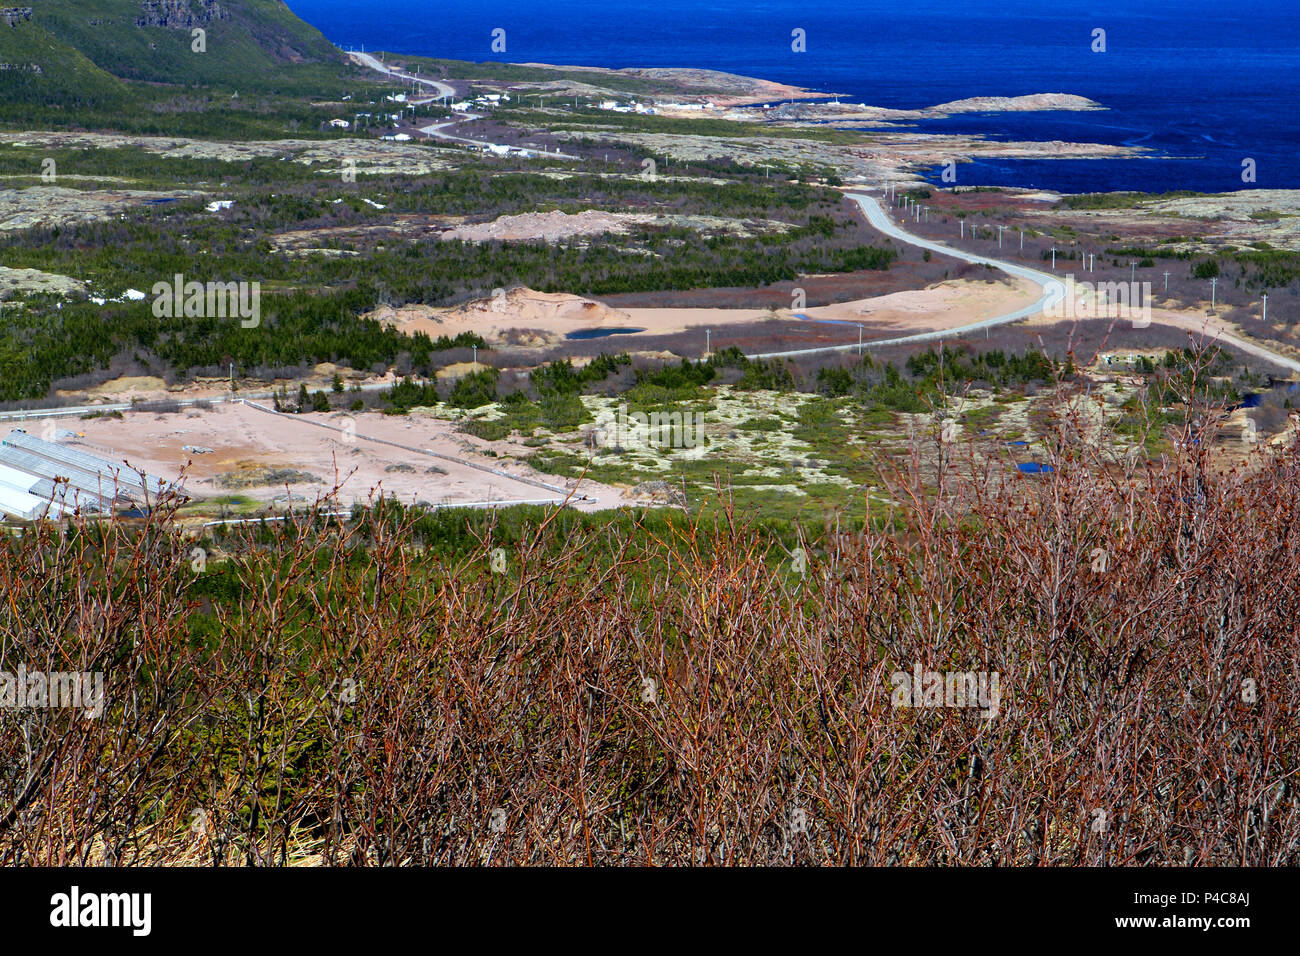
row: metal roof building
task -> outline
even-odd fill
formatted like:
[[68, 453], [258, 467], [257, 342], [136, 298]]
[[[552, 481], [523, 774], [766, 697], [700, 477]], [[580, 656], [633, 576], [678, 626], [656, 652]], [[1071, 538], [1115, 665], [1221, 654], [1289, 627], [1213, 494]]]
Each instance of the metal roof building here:
[[0, 485], [0, 513], [25, 520], [34, 520], [41, 517], [53, 509], [56, 516], [62, 513], [61, 506], [6, 485]]
[[44, 441], [21, 430], [14, 430], [1, 441], [0, 445], [21, 450], [44, 458], [59, 465], [102, 476], [106, 479], [103, 486], [108, 491], [115, 489], [122, 494], [132, 496], [156, 496], [166, 489], [167, 483], [161, 479], [151, 475], [143, 475], [121, 463], [111, 462], [60, 443]]
[[63, 444], [39, 439], [20, 429], [16, 429], [0, 440], [0, 513], [27, 520], [33, 520], [44, 516], [57, 517], [68, 511], [79, 510], [85, 513], [112, 512], [115, 508], [148, 507], [172, 485], [158, 477], [137, 472], [122, 463], [114, 463]]
[[29, 492], [41, 480], [33, 475], [15, 468], [0, 464], [0, 486], [7, 486], [23, 492]]
[[110, 505], [118, 496], [113, 476], [53, 462], [38, 455], [0, 443], [0, 465], [30, 474], [37, 484], [30, 489], [34, 493], [48, 497], [57, 490], [56, 486], [63, 485], [82, 499]]

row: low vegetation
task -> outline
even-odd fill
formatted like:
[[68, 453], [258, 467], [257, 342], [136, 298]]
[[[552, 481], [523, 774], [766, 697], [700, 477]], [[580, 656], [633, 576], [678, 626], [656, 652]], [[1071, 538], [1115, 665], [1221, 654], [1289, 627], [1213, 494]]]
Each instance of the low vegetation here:
[[[1294, 865], [1300, 861], [1300, 805], [1287, 773], [1300, 755], [1294, 700], [1300, 560], [1300, 464], [1293, 447], [1256, 450], [1255, 468], [1222, 470], [1186, 425], [1173, 453], [1147, 463], [1062, 441], [1049, 477], [931, 481], [910, 467], [881, 474], [894, 504], [866, 522], [797, 527], [725, 508], [704, 518], [666, 512], [589, 515], [533, 509], [486, 514], [408, 512], [382, 502], [342, 519], [311, 512], [284, 524], [227, 529], [216, 539], [187, 540], [164, 507], [144, 521], [41, 526], [0, 542], [1, 668], [101, 671], [108, 703], [98, 720], [60, 709], [0, 711], [0, 859], [6, 864], [545, 864]], [[996, 675], [998, 695], [974, 706], [919, 706], [898, 694], [899, 676], [921, 672]]]

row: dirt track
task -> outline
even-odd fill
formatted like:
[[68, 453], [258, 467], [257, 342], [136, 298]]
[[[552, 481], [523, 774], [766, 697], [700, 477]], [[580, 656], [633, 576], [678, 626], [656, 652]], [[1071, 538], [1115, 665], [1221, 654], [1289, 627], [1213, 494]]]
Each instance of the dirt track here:
[[[565, 494], [533, 484], [539, 482], [558, 487], [568, 484], [564, 479], [538, 473], [522, 463], [498, 460], [477, 451], [487, 446], [454, 431], [454, 423], [425, 416], [395, 417], [376, 413], [277, 415], [234, 403], [172, 414], [129, 413], [122, 419], [98, 419], [58, 423], [84, 435], [82, 450], [115, 460], [126, 459], [131, 465], [172, 480], [185, 473], [187, 492], [196, 497], [243, 496], [267, 504], [286, 495], [286, 483], [223, 487], [222, 476], [246, 474], [256, 469], [286, 469], [312, 476], [290, 481], [287, 492], [311, 502], [330, 493], [337, 483], [341, 505], [364, 502], [381, 492], [409, 503], [421, 501], [433, 504], [561, 499]], [[572, 505], [584, 511], [620, 505], [621, 490], [584, 481]], [[419, 453], [421, 449], [456, 458], [459, 462]], [[473, 465], [505, 471], [505, 475], [489, 474]], [[39, 435], [40, 421], [23, 426]], [[405, 450], [382, 442], [393, 442], [416, 450]]]

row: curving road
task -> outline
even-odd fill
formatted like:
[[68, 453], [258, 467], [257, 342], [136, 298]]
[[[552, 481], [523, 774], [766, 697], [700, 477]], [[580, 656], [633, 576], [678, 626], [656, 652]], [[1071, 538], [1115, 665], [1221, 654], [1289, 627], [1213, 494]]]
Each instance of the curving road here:
[[452, 86], [438, 81], [407, 73], [388, 66], [370, 54], [355, 52], [351, 52], [350, 58], [362, 65], [398, 78], [408, 82], [416, 82], [432, 88], [435, 92], [434, 98], [445, 97], [452, 98], [456, 97], [456, 92]]
[[[900, 241], [978, 265], [988, 265], [1012, 275], [1035, 282], [1043, 289], [1043, 295], [1034, 303], [1018, 310], [962, 326], [887, 339], [833, 346], [754, 354], [746, 356], [755, 359], [844, 352], [954, 338], [967, 333], [1017, 321], [1039, 313], [1063, 299], [1066, 293], [1065, 283], [1051, 274], [1013, 263], [971, 253], [910, 233], [892, 220], [874, 197], [850, 192], [847, 197], [858, 204], [872, 226], [884, 234]], [[1205, 336], [1217, 342], [1296, 373], [1300, 373], [1300, 362], [1276, 351], [1257, 341], [1244, 339], [1227, 331], [1207, 316], [1201, 319], [1167, 310], [1152, 312], [1151, 321]]]
[[[442, 97], [453, 99], [457, 96], [455, 89], [447, 84], [389, 67], [371, 54], [352, 52], [349, 57], [359, 64], [407, 82], [414, 82], [431, 88], [435, 94], [425, 99], [407, 101], [412, 105], [422, 105]], [[461, 122], [481, 119], [483, 115], [466, 112], [459, 117], [418, 128], [429, 137], [490, 149], [495, 148], [500, 149], [504, 145], [444, 132], [448, 128]], [[525, 152], [551, 157], [570, 159], [579, 159], [580, 157], [560, 152], [553, 152], [526, 148]], [[522, 149], [518, 147], [507, 147], [513, 149]]]
[[[1039, 313], [1064, 298], [1065, 284], [1050, 274], [1015, 264], [971, 253], [912, 234], [893, 222], [875, 198], [863, 194], [849, 193], [846, 197], [858, 204], [873, 228], [894, 239], [977, 265], [987, 265], [1017, 277], [1027, 279], [1039, 285], [1043, 291], [1042, 296], [1032, 304], [1008, 313], [961, 326], [887, 339], [863, 342], [862, 349], [955, 338], [968, 333], [1020, 320]], [[746, 357], [753, 359], [858, 351], [858, 342], [841, 345], [753, 354]]]

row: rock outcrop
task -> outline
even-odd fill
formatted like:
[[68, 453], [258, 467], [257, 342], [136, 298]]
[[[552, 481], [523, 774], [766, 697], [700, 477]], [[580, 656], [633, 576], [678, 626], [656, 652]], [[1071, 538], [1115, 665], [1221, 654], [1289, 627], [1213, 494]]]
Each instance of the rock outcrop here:
[[0, 20], [3, 20], [8, 26], [13, 27], [22, 22], [31, 20], [33, 12], [32, 7], [14, 7], [10, 8], [0, 8]]
[[172, 29], [187, 29], [213, 21], [229, 19], [229, 13], [222, 8], [216, 0], [144, 0], [141, 4], [142, 15], [135, 20], [136, 27], [160, 27]]

